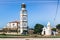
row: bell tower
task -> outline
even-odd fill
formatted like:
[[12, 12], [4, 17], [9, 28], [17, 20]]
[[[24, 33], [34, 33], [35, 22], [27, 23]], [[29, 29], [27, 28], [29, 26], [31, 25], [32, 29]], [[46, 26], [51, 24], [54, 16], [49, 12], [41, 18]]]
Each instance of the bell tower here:
[[22, 3], [24, 4], [21, 4], [21, 8], [20, 15], [20, 34], [24, 33], [23, 32], [28, 30], [28, 17], [26, 8], [26, 4]]

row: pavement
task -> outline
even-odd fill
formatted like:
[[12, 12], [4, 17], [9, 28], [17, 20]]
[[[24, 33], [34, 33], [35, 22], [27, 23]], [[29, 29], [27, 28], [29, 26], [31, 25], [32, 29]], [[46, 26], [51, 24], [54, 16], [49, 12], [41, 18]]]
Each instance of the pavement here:
[[60, 38], [0, 38], [0, 40], [60, 40]]

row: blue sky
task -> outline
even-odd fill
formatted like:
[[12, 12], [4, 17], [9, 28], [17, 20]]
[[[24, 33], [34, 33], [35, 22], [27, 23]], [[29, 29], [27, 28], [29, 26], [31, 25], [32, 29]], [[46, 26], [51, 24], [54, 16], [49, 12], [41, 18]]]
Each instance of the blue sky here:
[[[54, 24], [54, 18], [56, 13], [57, 1], [58, 0], [0, 0], [0, 28], [4, 28], [2, 27], [6, 26], [7, 23], [12, 21], [19, 20], [20, 20], [20, 16], [21, 4], [24, 3], [26, 4], [27, 8], [26, 8], [28, 12], [28, 26], [33, 28], [34, 27], [36, 23], [38, 23], [42, 24], [46, 26], [47, 22], [50, 21], [51, 22], [51, 26], [53, 26]], [[59, 4], [58, 11], [55, 22], [55, 25], [58, 24], [60, 23], [60, 2]]]

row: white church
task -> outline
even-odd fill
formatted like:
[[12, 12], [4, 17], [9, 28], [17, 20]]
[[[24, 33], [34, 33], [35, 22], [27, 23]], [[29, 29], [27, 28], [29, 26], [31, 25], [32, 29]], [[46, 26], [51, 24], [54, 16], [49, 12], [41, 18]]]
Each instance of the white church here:
[[44, 27], [42, 33], [42, 35], [52, 35], [51, 25], [50, 22], [48, 22], [47, 27]]

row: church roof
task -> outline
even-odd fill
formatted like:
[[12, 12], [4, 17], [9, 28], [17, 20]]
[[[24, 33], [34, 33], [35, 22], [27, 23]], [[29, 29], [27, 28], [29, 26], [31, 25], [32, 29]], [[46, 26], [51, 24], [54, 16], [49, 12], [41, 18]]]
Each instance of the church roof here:
[[13, 22], [8, 22], [11, 23], [21, 23], [18, 21], [11, 21]]

